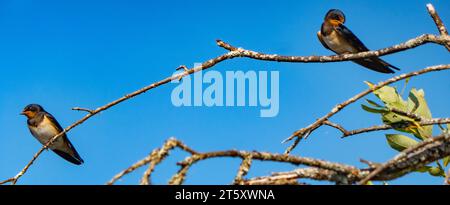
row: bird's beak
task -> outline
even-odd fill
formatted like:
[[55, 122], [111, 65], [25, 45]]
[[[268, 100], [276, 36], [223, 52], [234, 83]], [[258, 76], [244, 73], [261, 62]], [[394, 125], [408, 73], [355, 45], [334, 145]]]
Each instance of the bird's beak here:
[[27, 112], [25, 111], [23, 111], [19, 114], [22, 115], [26, 115]]
[[338, 26], [342, 24], [342, 21], [338, 20], [330, 20], [329, 23], [330, 21], [331, 25], [336, 26]]

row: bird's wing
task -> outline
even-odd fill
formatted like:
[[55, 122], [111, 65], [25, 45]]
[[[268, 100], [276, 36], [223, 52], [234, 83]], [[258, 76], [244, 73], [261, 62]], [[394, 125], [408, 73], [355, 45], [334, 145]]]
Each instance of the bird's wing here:
[[317, 36], [322, 45], [326, 48], [330, 50], [331, 50], [328, 46], [323, 39], [321, 31], [318, 31], [317, 34]]
[[52, 124], [58, 132], [62, 132], [63, 130], [63, 129], [56, 119], [49, 113], [46, 113], [45, 116]]
[[[384, 73], [394, 73], [394, 71], [390, 69], [390, 67], [396, 69], [396, 70], [400, 70], [400, 69], [384, 61], [378, 57], [374, 56], [366, 59], [361, 59], [355, 60], [353, 61], [363, 66], [376, 71]], [[336, 32], [338, 32], [347, 42], [349, 44], [359, 52], [364, 52], [369, 50], [353, 32], [345, 26], [343, 25], [339, 25], [341, 26], [336, 27]]]
[[[59, 138], [63, 140], [64, 145], [68, 145], [63, 147], [66, 148], [61, 150], [57, 149], [53, 149], [54, 152], [65, 159], [75, 164], [79, 165], [83, 163], [84, 162], [78, 153], [75, 148], [69, 140], [66, 134], [65, 134]], [[57, 129], [59, 133], [63, 131], [64, 130], [58, 122], [50, 113], [46, 113], [45, 117], [49, 120], [50, 120], [53, 126]]]
[[343, 25], [341, 25], [335, 28], [335, 29], [338, 34], [343, 37], [349, 44], [360, 52], [362, 52], [369, 51], [369, 50], [353, 32], [345, 26]]

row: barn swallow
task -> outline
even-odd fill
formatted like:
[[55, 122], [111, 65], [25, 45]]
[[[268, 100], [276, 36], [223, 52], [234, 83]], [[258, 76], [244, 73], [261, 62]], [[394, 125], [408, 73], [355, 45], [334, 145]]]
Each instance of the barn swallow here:
[[[324, 47], [338, 54], [342, 54], [355, 53], [369, 51], [369, 49], [344, 25], [345, 21], [345, 16], [343, 12], [337, 9], [332, 9], [327, 12], [324, 21], [320, 30], [317, 34], [320, 41]], [[370, 69], [378, 72], [385, 73], [395, 73], [391, 68], [398, 70], [400, 69], [384, 61], [378, 57], [369, 57], [371, 58], [353, 60], [353, 62]]]
[[[45, 145], [51, 139], [55, 136], [63, 131], [63, 129], [54, 117], [49, 113], [44, 110], [42, 106], [35, 104], [30, 104], [24, 108], [21, 114], [26, 116], [28, 120], [27, 121], [28, 127], [31, 133], [41, 144]], [[51, 150], [63, 158], [72, 163], [78, 165], [82, 164], [84, 162], [78, 153], [65, 134], [56, 139], [49, 147]]]

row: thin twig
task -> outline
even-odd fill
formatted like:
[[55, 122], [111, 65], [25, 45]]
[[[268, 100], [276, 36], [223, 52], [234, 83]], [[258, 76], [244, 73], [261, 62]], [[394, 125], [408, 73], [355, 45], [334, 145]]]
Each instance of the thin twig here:
[[422, 117], [414, 113], [408, 112], [406, 112], [402, 110], [395, 108], [389, 108], [389, 112], [390, 111], [396, 114], [408, 117], [416, 121], [420, 121], [419, 122], [423, 120]]
[[[163, 154], [160, 149], [156, 149], [149, 155], [151, 156], [149, 161], [146, 163], [149, 163], [150, 164], [147, 169], [144, 173], [141, 179], [140, 184], [141, 185], [150, 185], [151, 183], [150, 181], [151, 175], [155, 168], [157, 164], [159, 164], [163, 158], [161, 155]], [[111, 185], [116, 181], [109, 181], [111, 182], [106, 185]], [[168, 153], [163, 153], [166, 154]], [[162, 154], [159, 154], [160, 153]]]
[[[433, 5], [431, 4], [427, 4], [426, 6], [428, 11], [430, 15], [433, 19], [442, 37], [443, 36], [448, 36], [448, 32], [443, 22], [440, 17], [437, 13]], [[447, 42], [444, 46], [450, 51], [450, 42]]]
[[233, 184], [238, 185], [243, 185], [244, 180], [243, 177], [245, 177], [249, 171], [252, 161], [252, 155], [249, 155], [245, 157], [240, 166], [237, 174], [233, 182]]
[[[402, 128], [406, 127], [402, 125], [398, 125], [392, 124], [394, 125], [380, 125], [359, 129], [343, 132], [341, 131], [343, 134], [342, 138], [345, 138], [351, 136], [369, 132], [386, 130], [393, 129]], [[450, 118], [437, 118], [433, 119], [425, 119], [417, 123], [420, 125], [423, 126], [435, 125], [444, 124], [450, 123]]]
[[[371, 127], [354, 130], [349, 131], [345, 129], [342, 125], [326, 120], [323, 124], [337, 129], [342, 132], [343, 135], [342, 138], [367, 132], [368, 132], [393, 129], [407, 127], [405, 126], [409, 126], [409, 124], [396, 124], [388, 125], [384, 124], [384, 125], [373, 126]], [[445, 118], [433, 119], [429, 119], [423, 120], [422, 117], [418, 116], [417, 114], [406, 112], [393, 108], [389, 110], [394, 113], [409, 117], [413, 119], [419, 123], [416, 124], [423, 125], [427, 125], [442, 124], [447, 123], [450, 119]]]
[[347, 136], [350, 135], [350, 132], [348, 131], [342, 126], [336, 123], [334, 123], [328, 120], [327, 120], [322, 124], [327, 125], [336, 129], [337, 129], [343, 133], [343, 136]]
[[362, 159], [360, 159], [360, 163], [361, 162], [368, 165], [370, 167], [368, 168], [374, 169], [382, 165], [380, 163], [376, 163], [368, 160]]
[[445, 181], [444, 184], [449, 185], [450, 185], [450, 169], [449, 169], [447, 174], [446, 175]]
[[197, 152], [191, 149], [184, 144], [180, 141], [174, 138], [170, 138], [164, 145], [159, 151], [159, 149], [154, 151], [155, 152], [148, 168], [144, 174], [141, 179], [141, 185], [149, 185], [150, 183], [150, 177], [156, 166], [160, 163], [168, 156], [170, 151], [177, 147], [191, 154], [197, 154]]
[[0, 184], [4, 184], [12, 182], [11, 183], [15, 180], [14, 178], [10, 178], [5, 180], [4, 180], [0, 182]]
[[149, 167], [146, 171], [141, 179], [141, 185], [146, 185], [150, 184], [150, 177], [156, 166], [164, 160], [168, 155], [170, 151], [177, 147], [191, 154], [197, 154], [197, 152], [191, 149], [180, 141], [174, 138], [169, 138], [164, 144], [161, 148], [156, 149], [152, 151], [150, 155], [132, 165], [126, 169], [114, 176], [106, 185], [112, 185], [124, 176], [143, 166], [150, 163]]
[[151, 153], [150, 155], [141, 160], [140, 160], [131, 166], [117, 174], [109, 181], [105, 184], [110, 185], [111, 185], [118, 181], [119, 180], [124, 176], [143, 166], [147, 164], [151, 161], [153, 157]]
[[72, 109], [72, 110], [79, 111], [84, 111], [89, 113], [92, 114], [94, 113], [94, 110], [87, 109], [85, 108], [75, 107], [73, 108]]

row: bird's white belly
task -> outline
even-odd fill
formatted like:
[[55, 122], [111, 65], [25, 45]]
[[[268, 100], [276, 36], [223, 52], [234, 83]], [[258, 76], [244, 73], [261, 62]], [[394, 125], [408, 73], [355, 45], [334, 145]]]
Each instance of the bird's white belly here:
[[[44, 145], [52, 138], [58, 134], [58, 131], [52, 126], [47, 123], [42, 123], [37, 127], [30, 127], [30, 129], [33, 135], [40, 143]], [[63, 141], [61, 137], [59, 137], [54, 143], [49, 146], [52, 149], [63, 146]]]
[[348, 53], [355, 53], [358, 51], [350, 45], [346, 40], [338, 36], [336, 32], [334, 31], [333, 31], [327, 36], [325, 36], [323, 37], [325, 42], [329, 48], [337, 53], [341, 54]]

